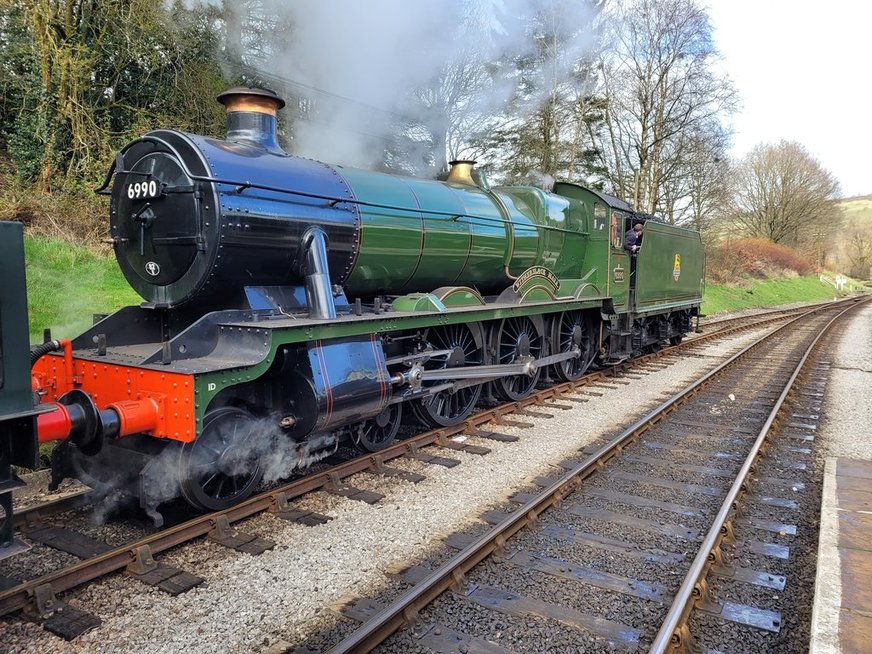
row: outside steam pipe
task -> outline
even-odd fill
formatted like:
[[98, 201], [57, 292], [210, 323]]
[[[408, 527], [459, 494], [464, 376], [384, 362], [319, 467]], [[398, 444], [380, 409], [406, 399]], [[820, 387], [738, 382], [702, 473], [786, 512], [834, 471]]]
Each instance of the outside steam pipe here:
[[320, 227], [311, 227], [303, 234], [302, 245], [306, 253], [306, 293], [311, 319], [335, 319], [337, 315], [331, 287], [327, 255], [327, 240], [325, 232]]

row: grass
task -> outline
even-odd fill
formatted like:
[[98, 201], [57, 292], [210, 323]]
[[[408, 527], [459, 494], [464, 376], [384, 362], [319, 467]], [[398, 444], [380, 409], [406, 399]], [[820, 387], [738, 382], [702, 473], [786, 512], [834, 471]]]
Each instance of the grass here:
[[799, 277], [779, 279], [751, 280], [744, 285], [706, 284], [703, 303], [701, 309], [703, 314], [708, 315], [745, 309], [824, 300], [835, 297], [837, 293], [833, 286], [821, 282], [816, 274]]
[[25, 240], [25, 253], [31, 342], [41, 342], [43, 329], [50, 326], [53, 338], [73, 338], [92, 325], [93, 313], [107, 313], [129, 304], [137, 304], [143, 300], [128, 286], [112, 255], [100, 255], [88, 249], [71, 245], [65, 241], [27, 236]]

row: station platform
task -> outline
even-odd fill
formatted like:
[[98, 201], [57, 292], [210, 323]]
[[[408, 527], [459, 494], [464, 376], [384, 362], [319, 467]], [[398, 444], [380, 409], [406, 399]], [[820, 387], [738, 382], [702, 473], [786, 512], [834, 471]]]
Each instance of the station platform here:
[[810, 649], [810, 654], [859, 653], [872, 651], [872, 461], [840, 457], [827, 459], [825, 468], [821, 510], [820, 533]]

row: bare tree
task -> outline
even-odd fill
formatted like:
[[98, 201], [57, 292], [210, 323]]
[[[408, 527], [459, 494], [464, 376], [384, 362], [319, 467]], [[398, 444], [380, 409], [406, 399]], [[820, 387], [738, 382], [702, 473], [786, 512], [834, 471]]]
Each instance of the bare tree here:
[[490, 117], [485, 110], [480, 98], [492, 87], [493, 81], [492, 71], [481, 51], [469, 44], [461, 50], [455, 51], [430, 84], [416, 89], [413, 93], [421, 120], [418, 125], [410, 124], [406, 125], [405, 133], [413, 133], [417, 129], [424, 133], [428, 159], [433, 172], [447, 171], [447, 161], [460, 157], [470, 137], [481, 131]]
[[601, 174], [598, 168], [599, 160], [590, 136], [590, 126], [602, 120], [602, 101], [597, 96], [599, 70], [594, 66], [601, 29], [602, 0], [587, 0], [583, 3], [539, 0], [527, 20], [525, 41], [528, 45], [513, 55], [506, 67], [506, 75], [514, 82], [514, 91], [481, 145], [495, 157], [492, 164], [504, 173], [508, 181], [524, 181], [531, 173], [566, 179], [584, 179]]
[[729, 198], [727, 181], [729, 168], [727, 155], [728, 139], [726, 134], [717, 123], [700, 130], [690, 131], [679, 136], [677, 140], [676, 156], [669, 160], [665, 169], [660, 215], [671, 224], [685, 225], [700, 231], [706, 231], [715, 220], [722, 217]]
[[826, 237], [840, 223], [840, 213], [834, 202], [839, 192], [838, 182], [803, 146], [795, 142], [782, 141], [775, 145], [760, 144], [736, 166], [731, 179], [732, 205], [735, 219], [748, 235], [795, 247], [821, 246]]
[[861, 279], [872, 279], [872, 238], [867, 229], [858, 227], [855, 229], [851, 230], [851, 238], [846, 248], [846, 256], [850, 264], [849, 273], [853, 277]]
[[613, 45], [602, 58], [606, 100], [605, 129], [596, 135], [602, 151], [610, 185], [616, 194], [648, 213], [692, 211], [687, 205], [693, 184], [683, 178], [689, 173], [688, 163], [698, 160], [700, 139], [712, 141], [704, 135], [711, 132], [722, 133], [718, 117], [732, 110], [736, 101], [736, 93], [729, 81], [715, 72], [716, 51], [712, 39], [712, 29], [707, 13], [693, 0], [631, 0], [618, 4], [613, 15], [613, 30], [608, 40]]

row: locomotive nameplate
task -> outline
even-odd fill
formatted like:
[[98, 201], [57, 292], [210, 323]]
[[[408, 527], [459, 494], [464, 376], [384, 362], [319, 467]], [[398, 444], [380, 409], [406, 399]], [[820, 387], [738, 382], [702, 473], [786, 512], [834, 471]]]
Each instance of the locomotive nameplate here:
[[526, 270], [517, 278], [512, 287], [516, 294], [529, 280], [536, 278], [546, 279], [553, 287], [555, 291], [559, 289], [560, 283], [559, 279], [553, 272], [546, 268], [541, 266], [534, 266]]

